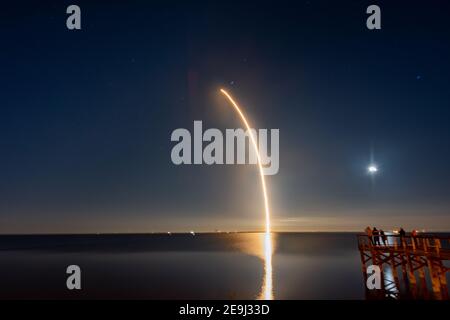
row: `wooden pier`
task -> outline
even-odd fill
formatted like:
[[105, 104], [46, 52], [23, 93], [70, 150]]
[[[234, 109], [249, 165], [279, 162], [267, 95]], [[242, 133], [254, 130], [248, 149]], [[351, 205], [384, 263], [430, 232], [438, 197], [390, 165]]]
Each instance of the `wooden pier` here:
[[370, 290], [366, 288], [367, 299], [393, 298], [398, 299], [427, 299], [448, 300], [449, 296], [447, 284], [447, 273], [450, 269], [450, 236], [424, 235], [413, 236], [386, 235], [384, 242], [380, 235], [378, 244], [374, 238], [367, 235], [357, 235], [365, 286], [367, 281], [367, 267], [374, 264], [381, 269], [381, 280], [382, 288], [378, 290]]

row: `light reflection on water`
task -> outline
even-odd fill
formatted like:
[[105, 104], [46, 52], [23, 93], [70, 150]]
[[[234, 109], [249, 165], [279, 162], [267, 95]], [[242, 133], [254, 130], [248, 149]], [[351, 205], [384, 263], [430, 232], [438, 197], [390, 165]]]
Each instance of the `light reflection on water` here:
[[272, 233], [266, 232], [263, 239], [264, 243], [263, 250], [264, 248], [264, 277], [261, 292], [258, 297], [259, 299], [264, 300], [274, 300], [273, 289], [272, 261], [273, 250], [272, 241]]
[[276, 234], [265, 232], [267, 233], [256, 233], [240, 234], [240, 241], [236, 241], [235, 244], [236, 249], [245, 254], [256, 256], [261, 260], [264, 270], [263, 277], [261, 281], [261, 288], [257, 298], [259, 300], [274, 300], [273, 284], [272, 257], [276, 247]]

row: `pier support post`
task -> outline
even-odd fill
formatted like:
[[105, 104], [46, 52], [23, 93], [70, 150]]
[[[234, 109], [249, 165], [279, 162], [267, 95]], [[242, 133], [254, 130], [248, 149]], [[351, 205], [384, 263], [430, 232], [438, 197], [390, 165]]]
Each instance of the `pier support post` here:
[[397, 267], [395, 261], [395, 253], [392, 251], [390, 251], [390, 262], [393, 276], [396, 288], [396, 289], [399, 293], [400, 289], [400, 285], [398, 275]]
[[427, 259], [428, 263], [429, 271], [431, 280], [432, 288], [435, 299], [442, 300], [441, 287], [441, 285], [439, 273], [439, 266], [436, 266], [436, 265], [435, 261], [429, 258]]
[[447, 286], [446, 271], [445, 267], [442, 262], [442, 261], [438, 260], [440, 261], [436, 261], [435, 265], [436, 265], [438, 271], [440, 283], [441, 295], [442, 299], [447, 300], [449, 299], [448, 289]]
[[406, 254], [406, 257], [408, 266], [407, 271], [408, 269], [408, 276], [409, 288], [411, 293], [414, 299], [417, 295], [417, 283], [414, 271], [414, 267], [413, 262], [414, 257], [411, 257], [408, 251]]

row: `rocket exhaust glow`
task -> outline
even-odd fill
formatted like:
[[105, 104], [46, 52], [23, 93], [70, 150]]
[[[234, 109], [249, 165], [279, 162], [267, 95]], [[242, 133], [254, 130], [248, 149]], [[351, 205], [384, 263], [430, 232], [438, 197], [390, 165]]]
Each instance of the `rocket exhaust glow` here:
[[238, 105], [228, 92], [224, 89], [220, 89], [221, 93], [226, 97], [237, 112], [248, 130], [253, 147], [255, 148], [259, 170], [260, 175], [265, 207], [265, 225], [266, 233], [270, 233], [271, 226], [270, 225], [270, 213], [269, 204], [264, 174], [263, 167], [258, 147], [254, 136], [250, 126], [246, 118]]

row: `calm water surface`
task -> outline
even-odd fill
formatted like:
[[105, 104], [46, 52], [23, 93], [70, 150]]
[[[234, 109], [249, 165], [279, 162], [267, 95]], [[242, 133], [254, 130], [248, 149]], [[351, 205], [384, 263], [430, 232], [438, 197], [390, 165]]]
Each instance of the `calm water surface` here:
[[[345, 233], [285, 233], [268, 235], [263, 233], [224, 233], [220, 234], [129, 235], [67, 236], [0, 236], [0, 299], [17, 298], [54, 298], [113, 299], [117, 298], [134, 299], [354, 299], [364, 299], [364, 286], [355, 234]], [[72, 264], [80, 265], [82, 272], [82, 291], [68, 291], [66, 287], [66, 267]]]

